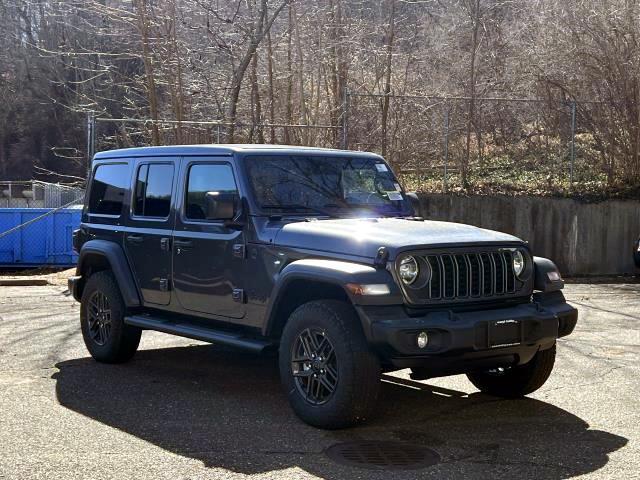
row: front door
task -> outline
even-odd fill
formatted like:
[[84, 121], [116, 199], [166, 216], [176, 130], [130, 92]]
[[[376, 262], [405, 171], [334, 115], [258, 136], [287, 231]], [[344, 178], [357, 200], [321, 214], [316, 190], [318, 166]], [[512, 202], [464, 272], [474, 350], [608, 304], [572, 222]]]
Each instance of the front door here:
[[176, 216], [173, 244], [173, 281], [175, 293], [181, 307], [190, 311], [211, 314], [231, 318], [242, 318], [245, 314], [242, 284], [244, 261], [244, 232], [225, 227], [223, 220], [206, 219], [207, 204], [206, 197], [207, 192], [238, 193], [232, 166], [226, 159], [184, 159], [181, 177], [182, 192], [180, 196], [180, 208]]
[[168, 305], [170, 299], [171, 250], [170, 245], [173, 226], [173, 215], [171, 215], [171, 203], [175, 165], [173, 159], [143, 160], [136, 167], [128, 224], [124, 238], [125, 249], [143, 298], [146, 304]]

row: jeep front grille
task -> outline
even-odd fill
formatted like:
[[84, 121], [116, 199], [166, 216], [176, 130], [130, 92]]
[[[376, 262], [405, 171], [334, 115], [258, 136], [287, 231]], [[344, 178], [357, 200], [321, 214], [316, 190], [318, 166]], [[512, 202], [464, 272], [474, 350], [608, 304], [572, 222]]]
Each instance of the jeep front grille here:
[[[517, 279], [513, 270], [513, 254], [511, 249], [495, 249], [475, 252], [431, 253], [413, 256], [418, 257], [430, 267], [431, 273], [429, 281], [414, 288], [404, 288], [410, 300], [416, 303], [448, 303], [470, 301], [479, 301], [520, 296], [530, 293], [531, 286]], [[530, 263], [531, 259], [527, 254], [526, 260]]]

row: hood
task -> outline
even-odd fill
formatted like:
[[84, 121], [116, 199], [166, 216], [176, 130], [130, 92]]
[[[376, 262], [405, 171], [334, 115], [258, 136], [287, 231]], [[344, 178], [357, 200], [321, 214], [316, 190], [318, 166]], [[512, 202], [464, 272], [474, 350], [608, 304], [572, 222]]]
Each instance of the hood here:
[[394, 218], [381, 218], [379, 219], [333, 219], [291, 223], [284, 225], [276, 235], [273, 242], [277, 245], [296, 248], [316, 250], [346, 255], [374, 258], [381, 246], [388, 247], [391, 260], [398, 252], [406, 250], [461, 244], [492, 243], [524, 243], [519, 238], [506, 234], [459, 223], [436, 221], [417, 221]]

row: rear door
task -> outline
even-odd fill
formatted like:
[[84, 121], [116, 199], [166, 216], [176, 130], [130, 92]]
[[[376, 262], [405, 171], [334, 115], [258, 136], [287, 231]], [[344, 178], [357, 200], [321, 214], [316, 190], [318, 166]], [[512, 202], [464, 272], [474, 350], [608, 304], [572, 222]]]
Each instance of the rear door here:
[[170, 300], [171, 242], [173, 219], [171, 208], [176, 168], [176, 158], [160, 158], [158, 159], [145, 159], [137, 163], [135, 168], [128, 226], [124, 239], [125, 249], [145, 304], [167, 305]]
[[244, 260], [244, 232], [225, 227], [224, 221], [205, 220], [206, 203], [205, 198], [206, 192], [237, 193], [238, 189], [232, 165], [228, 157], [212, 158], [184, 158], [180, 184], [182, 189], [179, 200], [180, 207], [176, 214], [176, 221], [173, 244], [173, 280], [174, 288], [179, 304], [186, 310], [238, 319], [245, 316], [244, 293], [242, 289]]

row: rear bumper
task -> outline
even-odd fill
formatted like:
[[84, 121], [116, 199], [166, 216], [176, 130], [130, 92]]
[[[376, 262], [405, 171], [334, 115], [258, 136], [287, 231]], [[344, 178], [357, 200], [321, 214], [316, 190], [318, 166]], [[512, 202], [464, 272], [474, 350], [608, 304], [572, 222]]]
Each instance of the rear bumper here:
[[71, 293], [74, 299], [79, 302], [81, 300], [80, 287], [80, 283], [82, 279], [82, 276], [73, 276], [68, 278], [68, 289]]
[[[433, 371], [433, 376], [444, 375], [491, 367], [527, 363], [538, 351], [552, 347], [557, 338], [572, 333], [577, 321], [577, 310], [567, 304], [561, 291], [544, 294], [534, 294], [533, 302], [498, 309], [458, 312], [447, 310], [433, 311], [420, 316], [409, 316], [401, 306], [379, 307], [357, 307], [369, 342], [385, 361], [398, 368], [416, 367], [427, 368]], [[417, 345], [416, 336], [422, 331], [427, 332], [429, 340], [427, 346], [421, 350]]]

